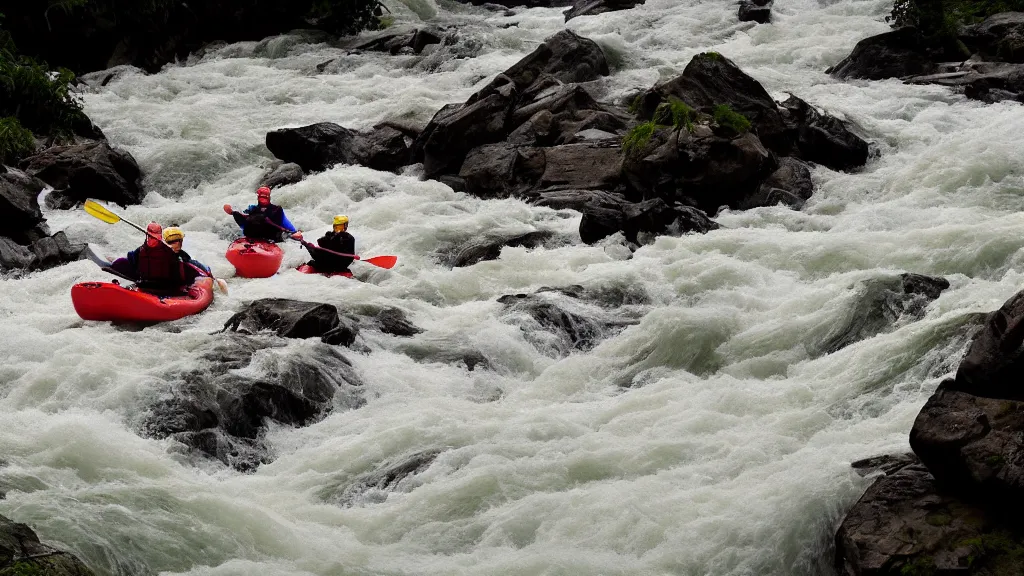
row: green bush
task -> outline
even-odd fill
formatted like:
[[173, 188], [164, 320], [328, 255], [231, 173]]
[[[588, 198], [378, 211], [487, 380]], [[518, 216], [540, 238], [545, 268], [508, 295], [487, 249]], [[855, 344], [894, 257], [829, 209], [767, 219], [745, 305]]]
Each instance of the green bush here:
[[719, 104], [714, 107], [713, 113], [713, 117], [715, 121], [719, 126], [731, 129], [740, 134], [747, 132], [751, 126], [751, 122], [743, 115], [734, 111], [727, 104]]
[[895, 0], [892, 11], [886, 20], [895, 27], [912, 26], [918, 27], [925, 35], [941, 34], [954, 35], [960, 25], [975, 23], [993, 14], [1011, 11], [1024, 11], [1024, 0]]
[[639, 124], [627, 133], [623, 140], [622, 147], [623, 151], [627, 156], [636, 154], [644, 150], [656, 130], [658, 126], [653, 120]]
[[11, 164], [33, 152], [35, 148], [35, 141], [31, 132], [23, 127], [15, 117], [0, 118], [0, 163]]

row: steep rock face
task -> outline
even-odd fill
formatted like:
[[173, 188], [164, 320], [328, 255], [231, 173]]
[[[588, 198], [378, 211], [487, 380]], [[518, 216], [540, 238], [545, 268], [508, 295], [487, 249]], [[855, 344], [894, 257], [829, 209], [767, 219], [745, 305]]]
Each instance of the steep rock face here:
[[48, 198], [55, 207], [68, 208], [90, 199], [106, 200], [122, 206], [140, 203], [145, 195], [142, 185], [142, 173], [136, 161], [128, 152], [112, 148], [106, 142], [88, 142], [90, 143], [51, 147], [21, 161], [21, 168], [26, 172], [56, 189]]
[[44, 182], [20, 170], [0, 165], [0, 235], [0, 271], [10, 271], [15, 270], [28, 271], [45, 269], [82, 258], [84, 245], [71, 243], [63, 231], [51, 235], [40, 210], [37, 197], [46, 186]]

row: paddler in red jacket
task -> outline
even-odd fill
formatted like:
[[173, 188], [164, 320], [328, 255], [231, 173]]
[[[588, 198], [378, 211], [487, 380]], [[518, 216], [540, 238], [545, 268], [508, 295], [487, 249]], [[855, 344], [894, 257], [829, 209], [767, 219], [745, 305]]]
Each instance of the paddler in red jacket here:
[[111, 268], [120, 274], [136, 279], [139, 289], [156, 294], [176, 294], [184, 292], [190, 283], [185, 273], [184, 264], [172, 248], [162, 241], [162, 228], [158, 223], [152, 222], [147, 226], [147, 238], [144, 244], [111, 264]]

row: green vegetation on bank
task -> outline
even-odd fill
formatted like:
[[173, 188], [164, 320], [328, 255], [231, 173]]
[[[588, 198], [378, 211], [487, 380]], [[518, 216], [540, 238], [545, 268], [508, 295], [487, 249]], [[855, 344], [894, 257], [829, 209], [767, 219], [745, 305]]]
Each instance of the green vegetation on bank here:
[[11, 164], [33, 152], [35, 148], [35, 140], [33, 134], [50, 143], [62, 143], [73, 138], [73, 126], [84, 120], [81, 104], [71, 91], [70, 84], [74, 77], [71, 72], [63, 68], [52, 70], [30, 58], [20, 55], [9, 33], [4, 27], [4, 18], [0, 13], [0, 162]]
[[1012, 11], [1024, 11], [1024, 0], [895, 0], [891, 14], [886, 19], [896, 27], [907, 26], [917, 26], [925, 35], [942, 34], [955, 34], [960, 25], [975, 23], [996, 13]]

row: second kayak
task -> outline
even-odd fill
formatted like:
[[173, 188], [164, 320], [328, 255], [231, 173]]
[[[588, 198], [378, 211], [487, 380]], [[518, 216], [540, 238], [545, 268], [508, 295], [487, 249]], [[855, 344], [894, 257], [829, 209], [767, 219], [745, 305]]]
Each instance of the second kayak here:
[[308, 263], [300, 265], [297, 269], [300, 272], [306, 274], [319, 274], [328, 277], [333, 277], [337, 276], [341, 277], [352, 278], [353, 276], [351, 272], [320, 272]]
[[283, 259], [284, 251], [275, 243], [270, 241], [244, 238], [240, 238], [231, 243], [226, 253], [227, 260], [235, 267], [238, 276], [248, 278], [264, 278], [272, 276], [277, 272]]

